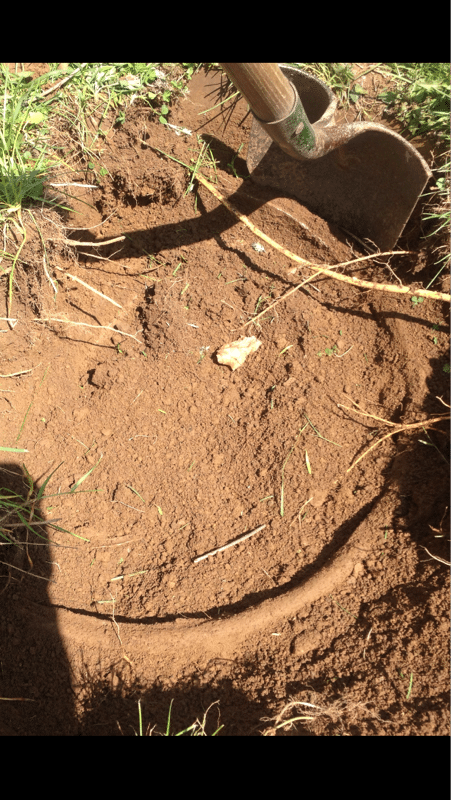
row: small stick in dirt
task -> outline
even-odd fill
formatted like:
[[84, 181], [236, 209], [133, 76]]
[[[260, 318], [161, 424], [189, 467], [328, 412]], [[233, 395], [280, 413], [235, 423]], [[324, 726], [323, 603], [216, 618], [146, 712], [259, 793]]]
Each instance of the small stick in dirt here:
[[264, 310], [257, 315], [241, 326], [241, 328], [244, 328], [251, 324], [255, 322], [261, 317], [269, 311], [276, 305], [280, 302], [284, 300], [289, 296], [293, 294], [302, 287], [309, 282], [318, 276], [319, 273], [315, 273], [315, 274], [308, 277], [302, 283], [298, 284], [289, 290], [264, 309]]
[[451, 562], [447, 561], [446, 560], [432, 554], [430, 552], [426, 547], [422, 546], [421, 546], [428, 554], [431, 558], [450, 567], [451, 566]]
[[299, 521], [300, 524], [301, 522], [300, 514], [305, 507], [309, 503], [313, 500], [313, 496], [312, 496], [304, 502], [299, 510], [298, 514], [297, 514]]
[[[246, 216], [241, 214], [229, 203], [213, 185], [197, 172], [196, 179], [210, 191], [232, 214], [250, 229], [253, 233], [292, 260], [334, 279], [368, 289], [423, 297], [451, 302], [451, 294], [444, 293], [421, 289], [412, 290], [405, 286], [395, 286], [388, 284], [380, 284], [333, 272], [331, 268], [343, 267], [355, 263], [387, 255], [406, 254], [410, 251], [392, 251], [373, 254], [335, 265], [329, 265], [328, 269], [305, 260], [280, 245], [254, 226]], [[193, 168], [152, 145], [147, 142], [139, 140], [146, 146], [187, 168], [192, 172]]]
[[[396, 426], [396, 429], [391, 431], [383, 437], [379, 439], [358, 458], [354, 462], [347, 470], [347, 474], [365, 457], [374, 449], [386, 439], [398, 433], [408, 430], [410, 430], [422, 427], [429, 427], [436, 422], [445, 421], [450, 419], [450, 415], [442, 415], [442, 416], [434, 418], [417, 423]], [[393, 424], [392, 422], [387, 424]]]
[[37, 323], [54, 322], [58, 322], [66, 324], [83, 326], [97, 329], [101, 329], [110, 330], [117, 334], [123, 335], [133, 339], [141, 345], [143, 344], [136, 336], [132, 335], [109, 326], [92, 325], [87, 323], [77, 322], [65, 319], [57, 318], [36, 318], [32, 320]]
[[436, 396], [436, 399], [440, 402], [446, 407], [449, 409], [451, 408], [451, 406], [444, 401], [441, 397]]
[[79, 278], [65, 271], [61, 268], [57, 267], [55, 268], [64, 273], [64, 275], [70, 279], [79, 283], [94, 293], [106, 300], [110, 302], [117, 307], [122, 309], [122, 306], [107, 296], [95, 289]]
[[[125, 269], [127, 269], [127, 273], [115, 272], [110, 272], [107, 274], [114, 275], [118, 275], [121, 277], [140, 277], [152, 271], [159, 269], [160, 265], [150, 268], [144, 269], [138, 272], [133, 273], [128, 271], [128, 266], [119, 264], [118, 266], [121, 266]], [[80, 255], [84, 255], [90, 258], [107, 261], [113, 263], [113, 260], [110, 258], [102, 257], [96, 254], [90, 253], [85, 253], [82, 251], [80, 251]], [[79, 265], [85, 268], [87, 268], [82, 265]]]
[[48, 185], [56, 188], [69, 186], [83, 188], [100, 189], [101, 187], [97, 185], [84, 184], [80, 183], [49, 183]]
[[56, 581], [52, 579], [41, 576], [31, 572], [29, 572], [18, 567], [12, 564], [6, 562], [0, 561], [0, 563], [14, 569], [27, 575], [32, 575], [30, 576], [45, 580], [47, 582], [51, 582], [56, 583]]
[[390, 421], [380, 417], [376, 416], [364, 411], [356, 402], [351, 399], [351, 402], [356, 406], [358, 410], [354, 409], [338, 403], [337, 406], [346, 410], [360, 414], [378, 421], [382, 422], [387, 425], [396, 427], [396, 423]]
[[[36, 367], [20, 371], [16, 373], [4, 374], [0, 374], [0, 378], [8, 378], [17, 376], [30, 372], [32, 372]], [[36, 365], [40, 367], [40, 364]]]
[[197, 563], [209, 557], [225, 550], [249, 538], [257, 533], [266, 527], [266, 524], [263, 524], [252, 531], [237, 538], [224, 546], [220, 547], [208, 552], [201, 556], [197, 557], [193, 559], [193, 563]]
[[[98, 242], [83, 242], [75, 240], [71, 240], [67, 239], [62, 240], [64, 244], [75, 246], [82, 246], [95, 247], [108, 245], [120, 241], [124, 241], [126, 237], [124, 236], [120, 236], [110, 240]], [[55, 241], [60, 241], [59, 239]]]

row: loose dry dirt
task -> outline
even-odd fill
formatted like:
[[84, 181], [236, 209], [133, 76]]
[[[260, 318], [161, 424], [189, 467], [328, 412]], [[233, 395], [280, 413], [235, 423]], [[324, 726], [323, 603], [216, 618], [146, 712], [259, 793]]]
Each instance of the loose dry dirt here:
[[[1, 484], [24, 493], [22, 458], [37, 487], [57, 467], [48, 488], [39, 512], [80, 537], [48, 531], [51, 544], [16, 552], [3, 547], [2, 559], [40, 578], [1, 565], [1, 697], [0, 714], [3, 732], [33, 735], [128, 735], [137, 730], [139, 698], [145, 723], [164, 731], [171, 699], [173, 731], [187, 727], [214, 703], [207, 717], [207, 733], [223, 724], [221, 735], [255, 735], [272, 727], [270, 722], [292, 698], [322, 707], [316, 720], [292, 730], [298, 734], [439, 735], [449, 732], [449, 583], [447, 566], [427, 554], [449, 560], [448, 508], [449, 450], [448, 422], [390, 436], [349, 471], [351, 465], [389, 426], [340, 407], [359, 408], [395, 423], [415, 423], [447, 412], [437, 397], [449, 403], [447, 356], [449, 306], [429, 300], [415, 306], [409, 299], [320, 278], [278, 305], [255, 325], [242, 325], [310, 271], [290, 272], [294, 263], [268, 246], [257, 253], [255, 235], [237, 220], [200, 184], [187, 193], [188, 171], [145, 145], [144, 141], [185, 163], [197, 158], [201, 134], [215, 156], [217, 187], [267, 235], [307, 260], [332, 265], [364, 254], [358, 243], [293, 201], [252, 185], [244, 163], [250, 123], [245, 101], [198, 116], [221, 96], [217, 74], [195, 76], [189, 94], [173, 110], [169, 121], [194, 131], [189, 137], [153, 121], [147, 108], [131, 108], [124, 123], [105, 135], [98, 164], [109, 170], [97, 190], [74, 188], [73, 211], [63, 217], [49, 210], [36, 215], [46, 247], [48, 272], [60, 283], [56, 300], [42, 272], [43, 245], [30, 220], [13, 306], [14, 330], [1, 323], [2, 375], [31, 371], [1, 380], [2, 444], [27, 448], [24, 457], [3, 453]], [[370, 263], [357, 276], [380, 282], [426, 283], [434, 274], [434, 257], [425, 246], [418, 208], [398, 246], [414, 251], [412, 256]], [[217, 363], [216, 350], [243, 335], [256, 335], [263, 345], [236, 372]], [[263, 525], [267, 526], [245, 541], [197, 563], [193, 559]], [[67, 277], [68, 272], [119, 304], [120, 308]], [[71, 180], [95, 184], [93, 173], [84, 171]], [[94, 466], [76, 494], [65, 494]], [[103, 247], [100, 243], [123, 235], [127, 238]], [[291, 708], [291, 716], [305, 715], [305, 707]], [[202, 174], [214, 181], [216, 172], [205, 167]]]

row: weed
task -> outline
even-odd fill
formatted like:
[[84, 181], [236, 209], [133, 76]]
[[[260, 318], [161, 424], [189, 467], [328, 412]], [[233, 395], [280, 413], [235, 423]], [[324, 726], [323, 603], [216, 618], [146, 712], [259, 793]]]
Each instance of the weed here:
[[[166, 736], [166, 737], [187, 735], [196, 736], [208, 736], [206, 730], [207, 716], [211, 708], [220, 702], [212, 703], [205, 712], [201, 720], [197, 719], [188, 727], [176, 733], [171, 733], [171, 719], [173, 700], [171, 700], [169, 708], [168, 717], [166, 724], [166, 731], [162, 734], [155, 734]], [[143, 722], [141, 706], [141, 702], [139, 699], [138, 704], [138, 732], [136, 735], [141, 736], [145, 735], [143, 729]], [[153, 735], [156, 727], [154, 724], [153, 728], [147, 727], [146, 735]], [[215, 737], [224, 726], [220, 725], [210, 735]]]
[[[25, 547], [38, 544], [49, 543], [49, 539], [39, 531], [49, 528], [59, 532], [67, 533], [86, 542], [90, 542], [86, 538], [67, 530], [56, 524], [60, 520], [56, 519], [44, 520], [37, 511], [38, 505], [52, 498], [72, 494], [74, 491], [46, 494], [46, 490], [51, 479], [61, 464], [46, 478], [41, 487], [37, 490], [30, 475], [25, 466], [23, 468], [28, 485], [28, 490], [25, 496], [21, 495], [14, 491], [0, 487], [0, 536], [4, 544], [11, 544], [23, 550], [24, 544], [18, 534], [25, 529], [27, 534]], [[12, 569], [23, 571], [13, 565], [3, 561]], [[56, 543], [52, 541], [53, 546], [61, 546]], [[36, 577], [42, 577], [32, 573], [28, 573]], [[31, 533], [32, 539], [28, 538]]]
[[46, 157], [45, 148], [38, 150], [37, 138], [33, 129], [44, 119], [44, 114], [38, 113], [32, 114], [29, 105], [30, 99], [19, 85], [11, 80], [8, 70], [3, 67], [4, 88], [1, 118], [0, 141], [0, 209], [8, 213], [21, 209], [26, 200], [41, 201], [43, 197], [44, 181], [47, 176], [49, 161]]
[[[326, 705], [321, 705], [317, 702], [309, 702], [298, 700], [290, 700], [282, 709], [276, 717], [270, 718], [263, 718], [261, 722], [272, 722], [271, 727], [262, 732], [264, 736], [276, 736], [278, 731], [288, 731], [296, 729], [296, 723], [307, 723], [308, 728], [325, 733], [331, 724], [333, 731], [339, 723], [339, 731], [342, 735], [347, 733], [347, 725], [350, 723], [355, 724], [364, 715], [372, 719], [382, 721], [376, 712], [368, 708], [364, 703], [347, 700], [337, 700]], [[294, 712], [302, 713], [298, 716], [292, 716]], [[315, 694], [312, 699], [317, 699]]]
[[449, 140], [449, 65], [444, 63], [414, 63], [394, 64], [386, 65], [391, 69], [395, 83], [394, 88], [380, 94], [379, 98], [389, 107], [396, 106], [396, 117], [404, 123], [405, 127], [402, 133], [415, 136], [435, 131], [446, 139], [446, 132]]
[[197, 156], [196, 162], [194, 167], [190, 167], [191, 171], [191, 175], [185, 195], [192, 191], [196, 175], [202, 167], [209, 169], [213, 169], [216, 176], [216, 160], [215, 160], [211, 150], [210, 145], [199, 136], [198, 137], [198, 143], [200, 146], [200, 150]]
[[138, 496], [145, 505], [145, 501], [139, 492], [131, 486], [130, 485], [126, 485], [127, 487], [128, 488]]
[[334, 445], [338, 447], [339, 447], [343, 446], [339, 444], [332, 441], [321, 435], [321, 433], [316, 428], [310, 420], [306, 414], [304, 414], [305, 418], [306, 418], [307, 422], [318, 437], [319, 438]]
[[79, 479], [74, 484], [71, 488], [70, 490], [70, 494], [73, 494], [80, 485], [89, 477], [99, 464], [103, 457], [101, 454], [99, 459], [93, 467]]
[[237, 174], [234, 164], [236, 159], [241, 151], [243, 147], [243, 143], [241, 143], [239, 148], [237, 152], [234, 155], [230, 163], [226, 164], [231, 170], [236, 178], [244, 178], [247, 176], [242, 176]]
[[327, 348], [326, 347], [324, 351], [319, 351], [316, 355], [320, 358], [324, 355], [328, 356], [332, 356], [337, 354], [338, 347], [335, 343], [331, 348]]
[[25, 453], [29, 452], [28, 450], [20, 448], [14, 448], [2, 446], [0, 446], [0, 451], [4, 452], [15, 453]]

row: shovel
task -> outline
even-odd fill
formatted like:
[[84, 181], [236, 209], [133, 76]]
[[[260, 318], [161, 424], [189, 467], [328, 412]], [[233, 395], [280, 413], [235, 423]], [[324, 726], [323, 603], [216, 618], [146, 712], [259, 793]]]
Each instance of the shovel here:
[[335, 124], [337, 101], [330, 89], [320, 80], [296, 68], [267, 63], [237, 64], [220, 64], [235, 86], [247, 100], [254, 116], [248, 148], [247, 165], [252, 179], [258, 184], [268, 186], [295, 197], [312, 212], [362, 239], [368, 239], [382, 251], [393, 249], [432, 173], [416, 148], [396, 133], [378, 123]]

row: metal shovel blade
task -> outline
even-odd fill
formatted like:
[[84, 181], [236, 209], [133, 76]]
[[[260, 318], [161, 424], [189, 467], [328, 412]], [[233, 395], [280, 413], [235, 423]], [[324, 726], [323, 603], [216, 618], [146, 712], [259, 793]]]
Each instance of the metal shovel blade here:
[[282, 71], [295, 86], [312, 127], [325, 141], [325, 154], [318, 158], [299, 160], [288, 155], [275, 143], [254, 118], [248, 147], [247, 164], [251, 177], [256, 183], [274, 188], [285, 194], [294, 196], [311, 211], [326, 220], [334, 223], [363, 239], [369, 239], [382, 251], [392, 249], [400, 236], [432, 172], [423, 158], [413, 146], [396, 133], [377, 123], [358, 123], [335, 125], [336, 100], [327, 85], [298, 69], [281, 66]]

